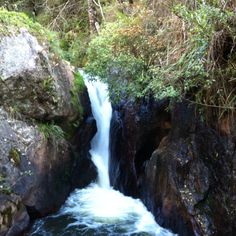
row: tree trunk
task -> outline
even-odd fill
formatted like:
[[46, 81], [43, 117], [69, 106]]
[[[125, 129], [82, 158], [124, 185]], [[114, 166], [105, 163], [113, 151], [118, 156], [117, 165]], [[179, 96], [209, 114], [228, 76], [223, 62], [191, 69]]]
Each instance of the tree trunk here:
[[89, 21], [90, 33], [91, 35], [97, 32], [96, 27], [96, 12], [94, 8], [93, 0], [88, 0], [88, 15]]

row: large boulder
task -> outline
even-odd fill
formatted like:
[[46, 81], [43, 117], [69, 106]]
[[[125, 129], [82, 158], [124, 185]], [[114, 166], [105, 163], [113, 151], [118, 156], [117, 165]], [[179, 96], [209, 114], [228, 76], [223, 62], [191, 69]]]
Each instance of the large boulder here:
[[[12, 22], [13, 25], [7, 25], [1, 22], [0, 27], [8, 29], [3, 34], [0, 30], [0, 105], [14, 112], [18, 112], [26, 117], [41, 120], [66, 119], [74, 119], [78, 111], [75, 110], [71, 99], [71, 89], [73, 86], [73, 81], [74, 77], [70, 67], [59, 59], [55, 54], [49, 52], [51, 48], [45, 38], [39, 42], [35, 35], [38, 30], [42, 34], [46, 34], [41, 27], [31, 22], [26, 16], [1, 10], [0, 13], [0, 18], [9, 17], [18, 17], [16, 22]], [[21, 20], [26, 28], [17, 26]], [[30, 29], [37, 26], [34, 32]]]
[[30, 214], [31, 218], [45, 215], [57, 209], [64, 201], [71, 191], [70, 176], [70, 170], [73, 162], [67, 142], [63, 139], [47, 139], [41, 134], [36, 126], [32, 124], [30, 125], [25, 122], [11, 118], [3, 109], [0, 109], [0, 200], [0, 219], [1, 221], [0, 232], [4, 232], [10, 229], [11, 235], [16, 235], [28, 226]]

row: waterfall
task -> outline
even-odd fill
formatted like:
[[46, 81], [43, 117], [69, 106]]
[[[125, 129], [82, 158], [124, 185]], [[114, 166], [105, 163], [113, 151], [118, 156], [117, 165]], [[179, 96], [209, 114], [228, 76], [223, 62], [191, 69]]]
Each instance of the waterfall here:
[[109, 188], [110, 184], [108, 171], [109, 151], [109, 141], [110, 123], [112, 112], [111, 104], [110, 104], [108, 96], [108, 89], [105, 84], [98, 80], [94, 81], [90, 81], [87, 79], [85, 74], [83, 74], [85, 78], [85, 82], [88, 92], [91, 103], [92, 111], [94, 117], [96, 121], [97, 127], [97, 132], [91, 142], [91, 148], [90, 153], [92, 157], [92, 160], [96, 166], [98, 171], [98, 185], [104, 188]]
[[45, 218], [37, 221], [34, 225], [30, 234], [33, 236], [60, 236], [85, 235], [130, 236], [132, 235], [171, 236], [175, 235], [157, 224], [153, 216], [146, 208], [140, 200], [125, 196], [111, 187], [109, 183], [108, 167], [109, 157], [109, 137], [110, 123], [112, 111], [111, 105], [108, 98], [107, 86], [98, 80], [94, 81], [89, 81], [86, 74], [81, 72], [85, 80], [91, 102], [92, 112], [97, 124], [97, 132], [91, 142], [91, 148], [90, 152], [92, 159], [98, 170], [98, 178], [97, 183], [93, 183], [85, 189], [76, 189], [70, 196], [57, 214]]

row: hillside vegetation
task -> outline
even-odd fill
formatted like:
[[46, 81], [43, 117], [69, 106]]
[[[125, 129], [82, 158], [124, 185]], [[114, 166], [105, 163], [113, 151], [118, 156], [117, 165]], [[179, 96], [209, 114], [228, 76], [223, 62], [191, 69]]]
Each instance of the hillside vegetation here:
[[68, 0], [12, 1], [0, 1], [1, 5], [10, 10], [24, 11], [35, 20], [52, 30], [57, 32], [59, 37], [59, 44], [62, 48], [61, 55], [75, 66], [86, 67], [87, 71], [93, 75], [97, 75], [107, 81], [110, 87], [111, 96], [115, 102], [124, 97], [135, 99], [152, 96], [158, 99], [169, 97], [171, 101], [186, 99], [193, 103], [197, 104], [201, 111], [214, 116], [220, 117], [226, 114], [231, 114], [235, 111], [236, 97], [235, 85], [236, 81], [236, 3], [232, 0], [169, 0], [165, 1], [159, 0], [139, 0], [133, 1], [117, 0], [103, 1]]
[[129, 6], [117, 6], [116, 16], [114, 16], [104, 24], [99, 34], [92, 39], [88, 52], [88, 71], [107, 79], [115, 95], [125, 94], [137, 98], [153, 95], [157, 99], [168, 97], [175, 100], [187, 99], [191, 102], [197, 104], [204, 111], [219, 116], [230, 113], [235, 110], [236, 96], [235, 86], [236, 50], [235, 45], [236, 27], [235, 4], [231, 1], [187, 1], [148, 1], [139, 1]]

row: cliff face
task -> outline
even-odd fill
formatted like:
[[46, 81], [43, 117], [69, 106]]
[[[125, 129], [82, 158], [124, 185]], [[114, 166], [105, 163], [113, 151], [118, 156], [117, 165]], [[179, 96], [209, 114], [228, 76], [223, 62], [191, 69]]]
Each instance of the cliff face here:
[[[20, 235], [27, 227], [31, 219], [43, 216], [57, 210], [75, 187], [83, 187], [96, 177], [96, 171], [88, 156], [89, 143], [96, 130], [91, 113], [89, 100], [85, 87], [81, 93], [80, 97], [74, 97], [76, 92], [72, 93], [74, 82], [74, 77], [70, 67], [49, 51], [48, 44], [41, 44], [34, 35], [24, 28], [17, 28], [17, 26], [5, 25], [9, 31], [4, 33], [0, 32], [0, 160], [0, 235]], [[82, 116], [74, 103], [74, 99], [81, 99], [80, 106], [85, 106], [83, 119], [80, 120], [80, 128], [78, 138], [74, 140], [74, 149], [66, 140], [62, 130], [57, 124], [67, 127], [69, 123]], [[78, 150], [74, 153], [78, 142], [82, 143], [83, 139], [84, 151], [78, 154]], [[77, 170], [82, 166], [87, 166], [81, 172]], [[22, 16], [13, 15], [18, 21]], [[28, 19], [23, 16], [23, 20]]]
[[144, 163], [149, 160], [152, 153], [157, 147], [162, 137], [168, 133], [170, 122], [170, 115], [165, 110], [168, 101], [157, 103], [151, 99], [142, 103], [136, 104], [132, 102], [126, 102], [114, 108], [111, 124], [110, 141], [110, 148], [111, 152], [109, 172], [110, 173], [111, 185], [118, 189], [126, 195], [137, 196], [139, 195], [139, 182], [144, 173]]
[[194, 107], [186, 103], [175, 104], [171, 113], [166, 112], [165, 104], [147, 101], [133, 107], [125, 106], [114, 112], [111, 133], [111, 153], [110, 174], [114, 186], [124, 192], [134, 196], [139, 196], [155, 216], [158, 223], [181, 235], [232, 235], [235, 230], [235, 224], [236, 210], [235, 206], [236, 186], [235, 170], [236, 166], [235, 139], [236, 132], [235, 125], [235, 118], [231, 117], [219, 121], [217, 130], [212, 128], [200, 121], [200, 117], [196, 113]]

